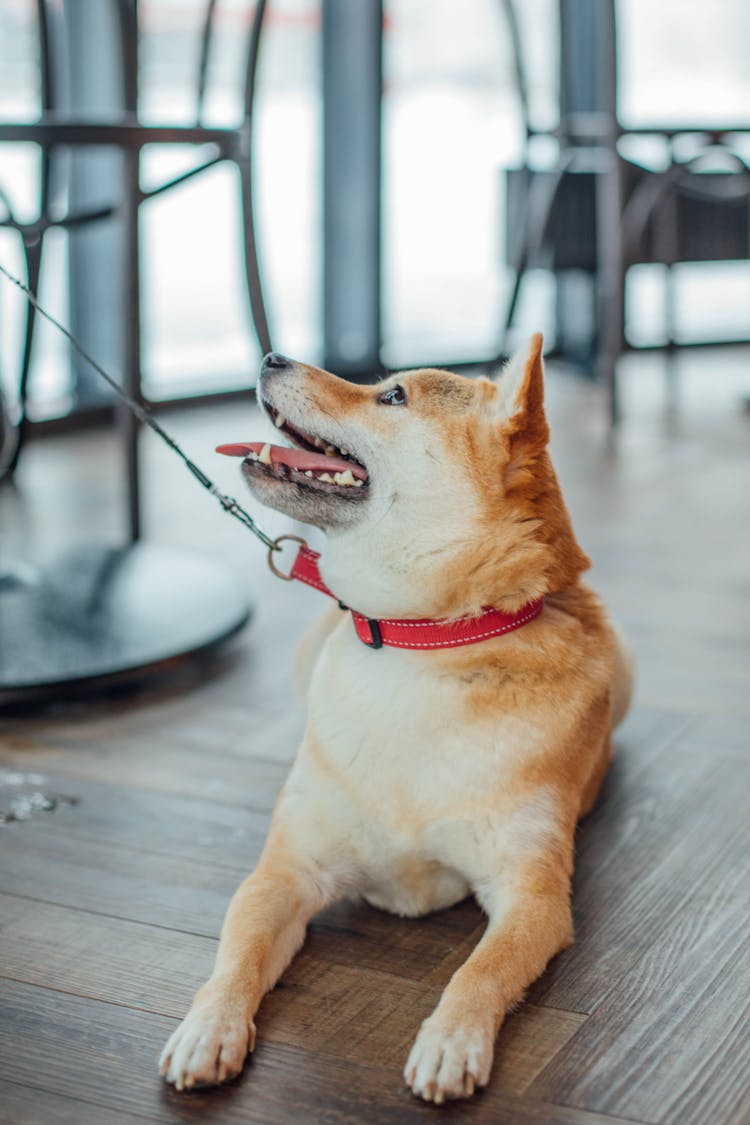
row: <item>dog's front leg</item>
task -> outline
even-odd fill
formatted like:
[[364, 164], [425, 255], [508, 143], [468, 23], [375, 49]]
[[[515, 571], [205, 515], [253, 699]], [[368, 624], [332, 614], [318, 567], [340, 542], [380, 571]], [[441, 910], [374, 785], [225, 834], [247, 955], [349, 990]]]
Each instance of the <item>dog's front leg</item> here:
[[434, 1013], [424, 1021], [406, 1065], [404, 1077], [415, 1095], [438, 1104], [449, 1098], [467, 1097], [489, 1080], [497, 1032], [507, 1010], [521, 999], [527, 986], [541, 974], [549, 959], [572, 942], [572, 922], [569, 901], [569, 875], [557, 859], [504, 871], [502, 877], [475, 888], [477, 897], [489, 916], [488, 928], [471, 956], [452, 976]]
[[240, 1073], [248, 1052], [253, 1050], [255, 1038], [254, 1016], [265, 993], [270, 990], [302, 944], [309, 919], [335, 898], [333, 880], [316, 864], [290, 850], [281, 833], [272, 833], [258, 867], [241, 885], [232, 900], [225, 919], [212, 977], [196, 993], [190, 1012], [168, 1041], [160, 1059], [160, 1073], [179, 1090], [197, 1085], [222, 1083]]

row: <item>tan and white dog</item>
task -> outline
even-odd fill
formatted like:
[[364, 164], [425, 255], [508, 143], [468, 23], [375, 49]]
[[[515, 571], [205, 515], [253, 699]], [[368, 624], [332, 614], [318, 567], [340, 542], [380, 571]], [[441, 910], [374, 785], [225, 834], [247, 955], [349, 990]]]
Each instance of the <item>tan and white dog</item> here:
[[256, 1010], [303, 942], [307, 923], [320, 909], [347, 895], [400, 915], [417, 916], [449, 906], [473, 893], [488, 916], [487, 930], [470, 958], [453, 974], [434, 1013], [423, 1023], [406, 1064], [405, 1080], [415, 1094], [431, 1102], [466, 1096], [489, 1081], [495, 1038], [504, 1016], [555, 955], [573, 940], [570, 892], [575, 824], [592, 806], [610, 760], [611, 731], [627, 710], [631, 686], [630, 661], [597, 596], [579, 581], [590, 562], [577, 544], [547, 449], [548, 427], [544, 412], [541, 336], [493, 382], [431, 369], [390, 377], [375, 386], [356, 385], [274, 354], [265, 359], [258, 391], [264, 408], [296, 448], [241, 445], [224, 450], [245, 457], [243, 471], [257, 499], [327, 532], [320, 573], [335, 596], [370, 618], [453, 619], [479, 614], [488, 605], [510, 613], [543, 596], [544, 610], [520, 629], [460, 647], [421, 651], [367, 647], [356, 636], [350, 615], [334, 604], [303, 645], [302, 671], [309, 679], [309, 718], [300, 751], [277, 803], [265, 849], [255, 870], [238, 889], [227, 912], [213, 974], [163, 1051], [160, 1072], [179, 1089], [225, 1081], [239, 1073], [254, 1043]]

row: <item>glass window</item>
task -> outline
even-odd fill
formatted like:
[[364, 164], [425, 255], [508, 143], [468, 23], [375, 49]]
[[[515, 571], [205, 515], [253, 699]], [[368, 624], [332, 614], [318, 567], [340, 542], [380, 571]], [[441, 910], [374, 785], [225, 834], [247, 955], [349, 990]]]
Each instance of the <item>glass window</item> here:
[[[386, 0], [383, 124], [384, 186], [384, 263], [383, 296], [384, 359], [392, 367], [429, 360], [447, 362], [485, 358], [497, 349], [502, 312], [512, 278], [504, 267], [504, 168], [519, 163], [522, 135], [511, 43], [501, 4], [494, 0]], [[556, 5], [550, 0], [533, 0], [516, 6], [521, 16], [525, 43], [535, 44], [528, 62], [533, 118], [544, 125], [554, 118], [556, 71], [550, 61], [557, 53]]]
[[621, 119], [627, 127], [672, 124], [676, 126], [730, 123], [747, 124], [747, 111], [750, 104], [750, 4], [745, 0], [624, 0], [618, 0], [619, 74], [619, 102]]

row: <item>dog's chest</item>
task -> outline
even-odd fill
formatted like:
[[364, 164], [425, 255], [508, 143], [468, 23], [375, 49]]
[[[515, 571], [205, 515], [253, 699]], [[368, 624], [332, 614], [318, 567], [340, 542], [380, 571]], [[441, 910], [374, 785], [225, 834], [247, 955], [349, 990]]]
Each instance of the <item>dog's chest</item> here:
[[369, 793], [396, 825], [409, 825], [424, 813], [433, 814], [453, 809], [462, 796], [484, 791], [490, 773], [497, 779], [502, 770], [503, 746], [503, 715], [473, 722], [461, 684], [444, 675], [428, 660], [432, 654], [416, 654], [393, 649], [372, 651], [358, 641], [346, 623], [327, 642], [313, 677], [309, 705], [309, 730], [319, 752], [339, 774], [343, 783], [365, 801]]
[[460, 685], [439, 674], [434, 664], [399, 651], [371, 652], [341, 629], [327, 643], [311, 684], [309, 729], [295, 771], [295, 779], [316, 821], [337, 837], [337, 847], [355, 867], [365, 896], [374, 904], [405, 914], [417, 914], [458, 901], [470, 891], [467, 872], [477, 877], [497, 863], [497, 850], [504, 848], [514, 829], [508, 810], [504, 784], [518, 759], [519, 725], [510, 717], [472, 723]]

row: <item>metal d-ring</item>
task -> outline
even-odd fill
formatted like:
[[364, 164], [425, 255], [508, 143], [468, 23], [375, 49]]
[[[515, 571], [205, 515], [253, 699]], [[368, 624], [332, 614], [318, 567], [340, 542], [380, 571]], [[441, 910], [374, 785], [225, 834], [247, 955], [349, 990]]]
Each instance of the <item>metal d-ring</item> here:
[[294, 577], [293, 573], [286, 574], [278, 569], [273, 560], [273, 552], [281, 550], [281, 544], [285, 541], [293, 541], [299, 543], [302, 547], [307, 548], [308, 546], [305, 540], [295, 535], [289, 534], [285, 534], [276, 538], [269, 548], [268, 557], [268, 565], [274, 575], [285, 581], [292, 581]]

